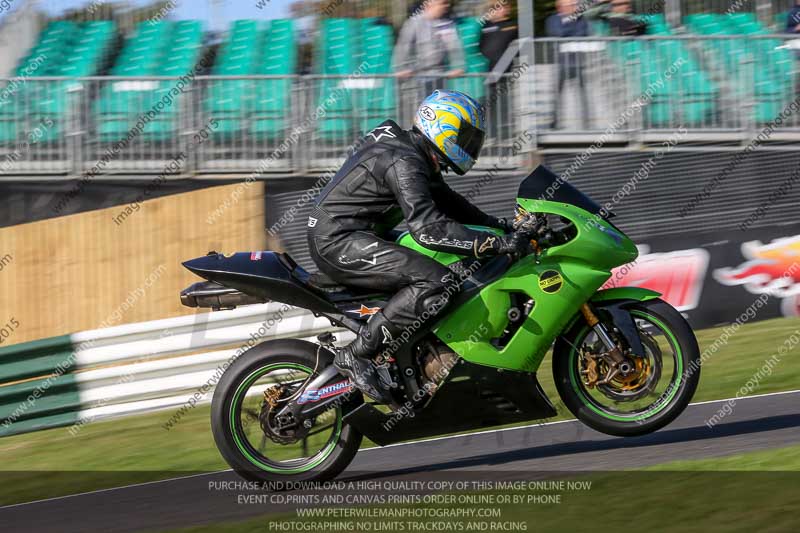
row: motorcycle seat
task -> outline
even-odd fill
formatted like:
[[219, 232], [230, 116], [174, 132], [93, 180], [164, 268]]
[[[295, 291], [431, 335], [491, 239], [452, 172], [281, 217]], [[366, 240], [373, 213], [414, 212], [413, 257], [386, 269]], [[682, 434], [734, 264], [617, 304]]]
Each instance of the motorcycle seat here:
[[291, 268], [293, 277], [311, 290], [324, 297], [333, 303], [339, 303], [370, 299], [388, 299], [387, 295], [373, 289], [365, 289], [354, 287], [344, 286], [323, 272], [319, 271], [310, 272], [305, 270], [294, 261], [288, 254], [283, 253], [281, 258], [285, 260]]

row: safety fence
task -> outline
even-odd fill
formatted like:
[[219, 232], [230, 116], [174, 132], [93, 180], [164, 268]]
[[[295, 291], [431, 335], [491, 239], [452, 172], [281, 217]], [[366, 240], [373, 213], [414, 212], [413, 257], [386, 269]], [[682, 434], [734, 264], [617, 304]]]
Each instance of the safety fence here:
[[[97, 175], [143, 173], [171, 175], [196, 173], [299, 174], [336, 170], [356, 141], [389, 117], [408, 128], [420, 100], [436, 86], [466, 91], [487, 103], [487, 141], [479, 167], [517, 169], [529, 153], [552, 143], [592, 143], [605, 132], [610, 142], [636, 144], [645, 136], [687, 128], [693, 141], [745, 141], [769, 125], [773, 141], [797, 141], [800, 131], [797, 104], [799, 40], [786, 35], [672, 35], [629, 38], [602, 36], [579, 39], [537, 38], [500, 80], [488, 73], [468, 73], [455, 78], [440, 76], [401, 78], [392, 75], [364, 74], [358, 69], [348, 76], [320, 75], [224, 77], [142, 78], [102, 77], [70, 79], [38, 77], [6, 79], [0, 93], [0, 175], [39, 174], [71, 174], [91, 179]], [[522, 133], [530, 140], [517, 142]]]
[[363, 75], [363, 68], [345, 77], [335, 75], [219, 77], [97, 77], [72, 79], [31, 77], [1, 80], [0, 99], [0, 174], [31, 173], [68, 173], [92, 177], [103, 174], [144, 172], [170, 174], [197, 172], [300, 172], [331, 169], [339, 165], [354, 142], [389, 118], [409, 126], [420, 101], [435, 88], [450, 88], [464, 91], [484, 101], [489, 109], [488, 140], [483, 165], [491, 166], [501, 159], [504, 167], [514, 167], [518, 150], [513, 147], [513, 134], [523, 126], [519, 83], [522, 73], [516, 67], [499, 80], [483, 73], [450, 78], [443, 76], [403, 79], [388, 75]]
[[[536, 39], [534, 46], [536, 65], [532, 93], [539, 97], [538, 118], [549, 115], [542, 133], [578, 134], [603, 132], [611, 129], [628, 140], [648, 133], [686, 128], [700, 139], [711, 141], [743, 139], [767, 124], [777, 121], [774, 129], [795, 137], [800, 128], [800, 118], [797, 113], [798, 55], [800, 40], [784, 35], [695, 35], [675, 34], [626, 38], [605, 36], [574, 40], [551, 38]], [[795, 109], [786, 111], [794, 103]]]
[[[66, 426], [80, 427], [87, 422], [209, 402], [216, 384], [225, 369], [248, 348], [267, 339], [286, 338], [312, 338], [324, 331], [338, 331], [325, 319], [316, 317], [303, 310], [273, 303], [220, 312], [199, 314], [90, 331], [6, 347], [0, 350], [0, 436], [4, 436]], [[339, 341], [351, 340], [353, 335], [346, 331], [338, 334]]]

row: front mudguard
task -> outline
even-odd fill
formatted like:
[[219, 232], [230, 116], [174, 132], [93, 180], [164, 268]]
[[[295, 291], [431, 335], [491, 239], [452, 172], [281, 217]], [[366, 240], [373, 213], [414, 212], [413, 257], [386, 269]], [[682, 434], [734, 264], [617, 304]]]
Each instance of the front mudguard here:
[[[643, 288], [633, 287], [621, 287], [597, 291], [590, 299], [589, 302], [598, 314], [607, 314], [625, 339], [634, 354], [639, 355], [645, 355], [645, 349], [638, 331], [627, 307], [635, 303], [656, 299], [662, 296], [658, 292]], [[577, 313], [564, 331], [569, 331], [576, 321], [584, 319], [582, 313]]]
[[658, 298], [662, 295], [655, 291], [648, 289], [636, 287], [620, 287], [597, 291], [590, 299], [590, 303], [599, 304], [602, 302], [624, 300], [646, 301]]

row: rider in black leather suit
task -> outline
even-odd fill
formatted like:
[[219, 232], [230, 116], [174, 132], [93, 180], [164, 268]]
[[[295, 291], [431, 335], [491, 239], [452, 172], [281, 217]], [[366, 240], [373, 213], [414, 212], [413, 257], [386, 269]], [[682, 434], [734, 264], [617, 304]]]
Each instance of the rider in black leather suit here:
[[[418, 320], [424, 315], [431, 321], [446, 304], [446, 288], [454, 283], [452, 271], [435, 260], [395, 243], [389, 234], [404, 219], [414, 239], [426, 248], [479, 258], [519, 250], [522, 245], [513, 235], [503, 236], [467, 228], [463, 223], [507, 229], [505, 222], [484, 213], [450, 188], [442, 179], [441, 166], [449, 162], [418, 128], [403, 131], [394, 121], [388, 120], [369, 133], [318, 197], [308, 223], [308, 241], [312, 257], [322, 272], [344, 285], [395, 293], [384, 309], [371, 317], [354, 342], [336, 351], [335, 363], [338, 369], [374, 400], [391, 403], [377, 379], [369, 359], [375, 356], [417, 320], [416, 330], [424, 328]], [[436, 91], [425, 103], [442, 91]]]

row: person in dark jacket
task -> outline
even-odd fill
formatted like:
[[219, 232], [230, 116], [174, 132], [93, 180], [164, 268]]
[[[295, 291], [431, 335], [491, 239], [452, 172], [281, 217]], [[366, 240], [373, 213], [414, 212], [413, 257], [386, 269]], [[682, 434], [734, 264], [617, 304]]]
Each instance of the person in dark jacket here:
[[645, 34], [647, 27], [646, 23], [636, 18], [631, 12], [631, 4], [630, 0], [611, 0], [611, 7], [609, 11], [601, 16], [607, 20], [613, 35], [622, 36], [639, 36]]
[[[518, 37], [518, 24], [512, 17], [512, 7], [509, 0], [489, 0], [479, 43], [480, 51], [489, 61], [489, 71], [493, 71], [510, 46]], [[502, 78], [488, 87], [489, 100], [495, 108], [495, 118], [488, 123], [489, 136], [494, 137], [499, 135], [501, 139], [506, 140], [511, 136], [511, 126], [512, 120], [510, 86], [507, 78]], [[504, 74], [508, 72], [512, 62], [504, 70]]]
[[[558, 129], [560, 98], [565, 82], [569, 80], [577, 80], [581, 102], [583, 126], [587, 128], [589, 121], [588, 101], [583, 70], [582, 58], [578, 52], [557, 52], [558, 67], [556, 100], [554, 106], [551, 129]], [[558, 0], [556, 4], [557, 12], [546, 19], [546, 27], [547, 35], [551, 37], [572, 38], [579, 38], [589, 36], [590, 32], [588, 21], [578, 11], [577, 0]], [[555, 44], [560, 47], [560, 42]]]
[[794, 5], [788, 13], [786, 24], [786, 32], [791, 33], [800, 33], [800, 0], [796, 0]]
[[481, 53], [489, 60], [489, 71], [493, 70], [512, 42], [518, 38], [518, 22], [511, 17], [512, 7], [509, 0], [504, 1], [498, 0], [490, 0], [481, 33], [479, 45]]
[[389, 234], [404, 219], [413, 238], [426, 248], [478, 258], [521, 250], [526, 245], [514, 234], [504, 236], [468, 228], [464, 224], [482, 225], [507, 229], [504, 222], [486, 214], [451, 189], [442, 178], [441, 170], [448, 167], [460, 175], [469, 171], [478, 157], [483, 143], [484, 109], [474, 99], [460, 92], [438, 90], [423, 101], [416, 114], [413, 129], [405, 130], [389, 119], [367, 134], [359, 149], [346, 160], [343, 166], [317, 198], [308, 223], [308, 242], [313, 259], [321, 271], [343, 285], [395, 293], [384, 308], [370, 317], [353, 343], [336, 350], [334, 363], [342, 374], [351, 378], [358, 388], [377, 401], [391, 404], [391, 398], [377, 378], [371, 358], [380, 354], [406, 331], [410, 334], [425, 327], [444, 307], [454, 279], [452, 271], [440, 263], [409, 248], [396, 244]]

